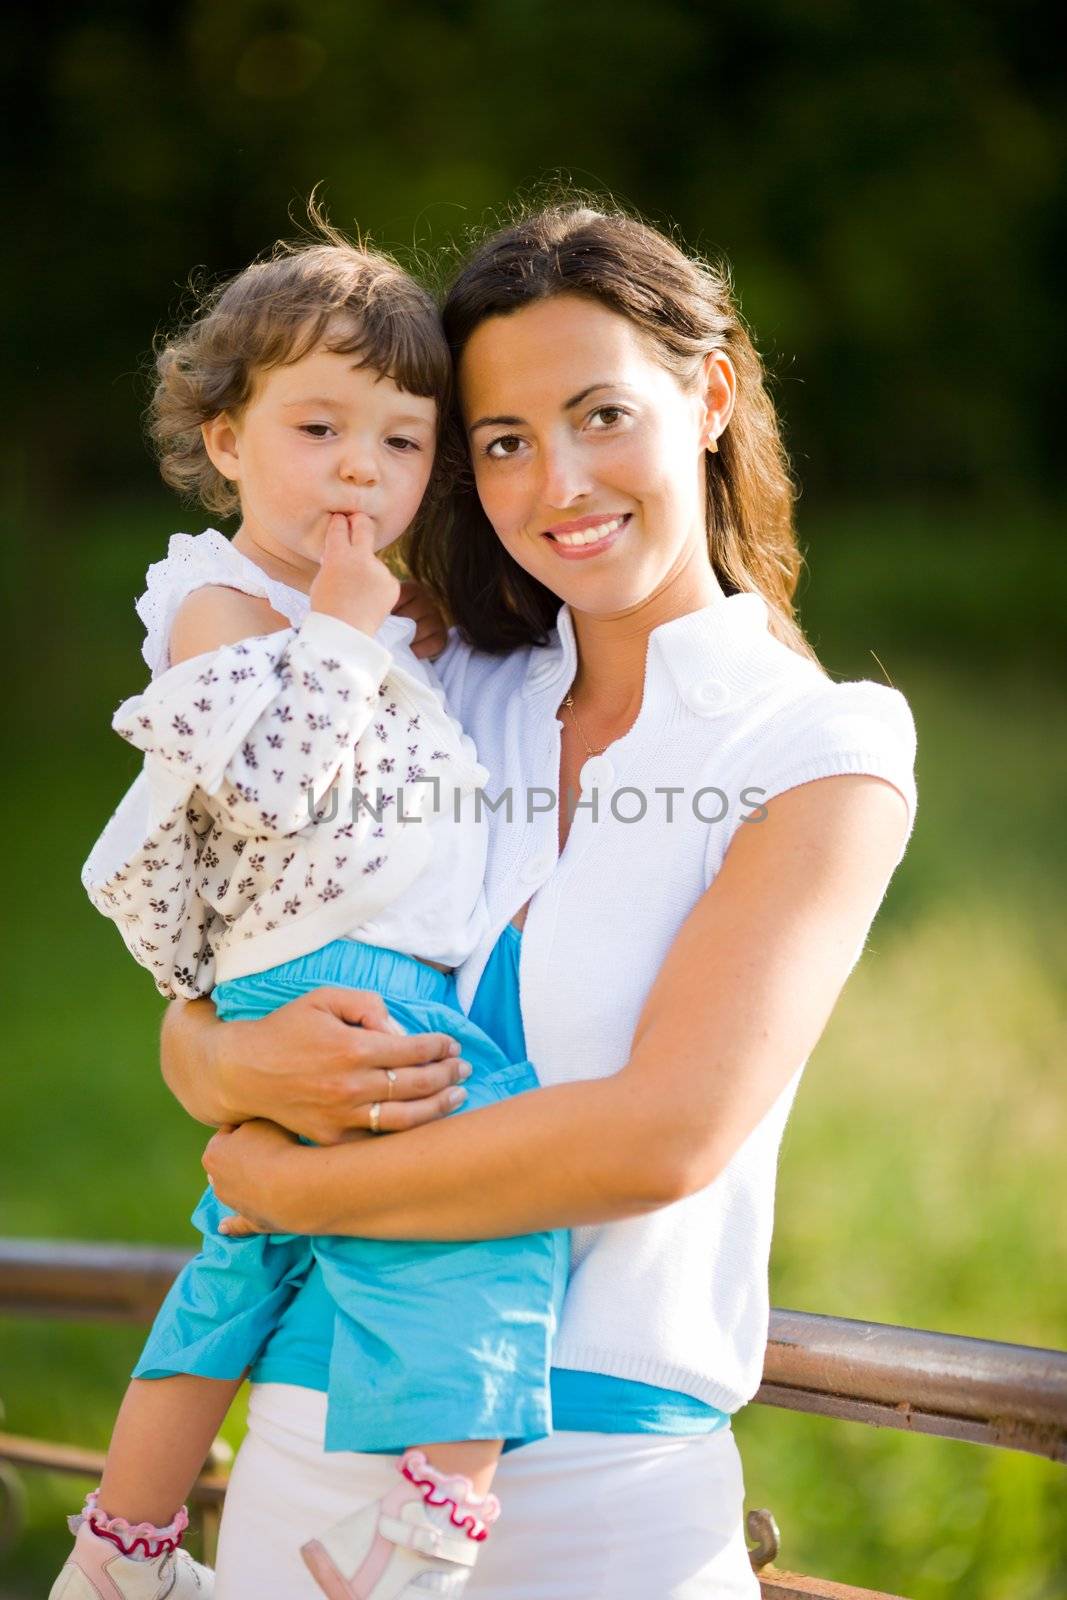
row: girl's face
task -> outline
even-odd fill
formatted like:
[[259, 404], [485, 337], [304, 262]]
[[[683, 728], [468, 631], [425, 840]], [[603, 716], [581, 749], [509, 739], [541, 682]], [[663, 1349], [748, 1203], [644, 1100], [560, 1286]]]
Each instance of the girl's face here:
[[433, 399], [409, 394], [374, 369], [357, 366], [357, 356], [320, 347], [295, 362], [258, 372], [252, 394], [238, 417], [220, 416], [204, 427], [205, 442], [215, 466], [239, 486], [243, 534], [262, 548], [311, 576], [318, 567], [329, 518], [335, 513], [365, 512], [375, 524], [375, 549], [383, 549], [400, 537], [412, 522], [428, 483], [435, 448], [437, 410]]
[[590, 299], [561, 295], [482, 322], [468, 342], [459, 366], [460, 394], [480, 501], [499, 538], [518, 564], [579, 611], [605, 616], [632, 610], [653, 595], [690, 559], [708, 561], [705, 520], [705, 450], [728, 420], [733, 394], [733, 371], [725, 356], [708, 357], [700, 384], [688, 390], [664, 367], [633, 323]]

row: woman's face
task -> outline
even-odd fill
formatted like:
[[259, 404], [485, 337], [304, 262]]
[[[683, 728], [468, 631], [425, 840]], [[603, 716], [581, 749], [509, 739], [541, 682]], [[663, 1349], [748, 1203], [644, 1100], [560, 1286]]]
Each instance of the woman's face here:
[[607, 616], [638, 607], [692, 559], [708, 562], [705, 525], [705, 450], [729, 418], [734, 376], [725, 356], [708, 357], [701, 383], [687, 390], [661, 363], [634, 323], [588, 298], [561, 295], [482, 322], [468, 342], [459, 366], [460, 395], [479, 496], [487, 516], [508, 552], [526, 570], [578, 611]]

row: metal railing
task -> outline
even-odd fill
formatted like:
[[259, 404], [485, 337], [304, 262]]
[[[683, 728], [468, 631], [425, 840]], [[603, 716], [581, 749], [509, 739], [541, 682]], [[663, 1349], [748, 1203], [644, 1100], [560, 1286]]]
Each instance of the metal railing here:
[[[754, 1402], [907, 1431], [1029, 1452], [1067, 1463], [1067, 1353], [785, 1310], [772, 1310], [762, 1383]], [[0, 1314], [148, 1323], [188, 1252], [132, 1246], [0, 1239]], [[779, 1536], [769, 1511], [753, 1511], [747, 1516], [753, 1561], [766, 1600], [900, 1600], [896, 1597], [776, 1570]], [[0, 1491], [6, 1490], [6, 1518], [0, 1509], [0, 1532], [17, 1524], [17, 1484], [11, 1468], [37, 1467], [96, 1478], [103, 1463], [100, 1453], [0, 1433]], [[210, 1551], [226, 1483], [221, 1451], [208, 1465], [191, 1497]]]

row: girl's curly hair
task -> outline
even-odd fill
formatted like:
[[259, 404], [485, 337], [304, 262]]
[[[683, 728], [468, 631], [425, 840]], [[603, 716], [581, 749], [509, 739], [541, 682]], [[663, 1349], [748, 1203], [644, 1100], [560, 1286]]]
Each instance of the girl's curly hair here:
[[200, 426], [224, 411], [237, 416], [250, 397], [257, 371], [296, 361], [319, 345], [358, 356], [362, 364], [392, 378], [402, 390], [437, 400], [439, 418], [445, 417], [451, 393], [451, 361], [432, 296], [392, 259], [334, 229], [311, 202], [312, 235], [309, 239], [277, 242], [268, 253], [204, 296], [188, 323], [157, 346], [155, 387], [146, 420], [164, 480], [186, 497], [198, 500], [210, 511], [225, 516], [239, 510], [238, 488], [219, 473], [206, 454]]

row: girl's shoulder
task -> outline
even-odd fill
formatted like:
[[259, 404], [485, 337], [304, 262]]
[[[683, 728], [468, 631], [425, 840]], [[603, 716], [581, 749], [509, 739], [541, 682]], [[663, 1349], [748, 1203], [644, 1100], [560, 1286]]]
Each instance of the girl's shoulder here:
[[145, 590], [134, 606], [147, 631], [141, 652], [154, 677], [170, 665], [169, 644], [176, 617], [188, 597], [200, 589], [223, 588], [262, 600], [287, 623], [297, 627], [308, 610], [308, 596], [267, 575], [217, 530], [210, 529], [198, 535], [176, 534], [170, 539], [166, 557], [148, 568]]
[[190, 658], [248, 639], [280, 631], [290, 626], [288, 619], [277, 611], [268, 598], [253, 595], [229, 585], [212, 584], [192, 590], [178, 605], [169, 634], [168, 661], [172, 666]]

